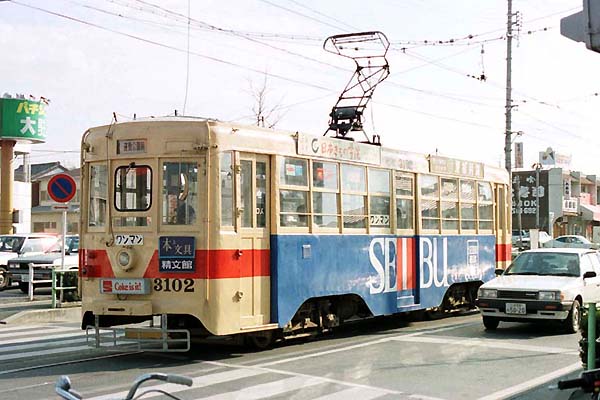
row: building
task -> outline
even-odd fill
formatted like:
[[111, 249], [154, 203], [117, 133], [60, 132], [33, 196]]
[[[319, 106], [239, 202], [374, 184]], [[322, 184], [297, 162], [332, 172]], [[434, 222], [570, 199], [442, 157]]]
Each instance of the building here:
[[[58, 204], [48, 196], [47, 188], [49, 180], [55, 175], [59, 173], [65, 173], [71, 176], [75, 181], [79, 188], [80, 178], [80, 169], [69, 170], [58, 162], [49, 162], [51, 163], [33, 164], [30, 166], [31, 194], [29, 201], [31, 212], [30, 232], [62, 232], [62, 212], [53, 209], [53, 205]], [[79, 189], [74, 198], [69, 203], [69, 209], [67, 213], [67, 234], [77, 234], [79, 229]], [[21, 165], [15, 172], [15, 180], [27, 174]]]
[[547, 232], [554, 237], [567, 234], [575, 234], [582, 235], [595, 242], [600, 242], [600, 207], [598, 203], [600, 186], [596, 175], [586, 175], [579, 171], [572, 171], [559, 167], [541, 167], [538, 169], [513, 171], [513, 196], [512, 200], [513, 229], [539, 229]]

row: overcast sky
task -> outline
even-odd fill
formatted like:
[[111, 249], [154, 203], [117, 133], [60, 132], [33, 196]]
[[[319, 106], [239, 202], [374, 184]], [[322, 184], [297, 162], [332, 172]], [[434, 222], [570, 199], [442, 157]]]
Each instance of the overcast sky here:
[[[253, 124], [254, 90], [267, 79], [267, 104], [276, 107], [277, 128], [321, 135], [327, 127], [328, 114], [354, 70], [353, 61], [324, 52], [321, 43], [330, 35], [376, 29], [386, 34], [392, 44], [388, 54], [391, 76], [377, 88], [366, 114], [366, 132], [380, 134], [383, 145], [419, 152], [432, 153], [502, 165], [504, 158], [506, 55], [506, 0], [236, 0], [17, 0], [0, 2], [0, 93], [19, 93], [52, 99], [47, 112], [48, 135], [46, 144], [32, 146], [32, 162], [59, 160], [71, 167], [78, 165], [80, 136], [89, 127], [110, 123], [114, 111], [122, 122], [134, 116], [159, 116], [180, 113]], [[598, 125], [600, 121], [600, 84], [596, 74], [600, 65], [600, 55], [560, 35], [560, 18], [582, 9], [582, 0], [513, 0], [513, 11], [520, 13], [513, 51], [513, 130], [525, 132], [518, 140], [524, 143], [526, 167], [536, 161], [538, 152], [550, 148], [573, 157], [573, 168], [600, 175]], [[188, 3], [189, 9], [189, 75], [188, 70]]]

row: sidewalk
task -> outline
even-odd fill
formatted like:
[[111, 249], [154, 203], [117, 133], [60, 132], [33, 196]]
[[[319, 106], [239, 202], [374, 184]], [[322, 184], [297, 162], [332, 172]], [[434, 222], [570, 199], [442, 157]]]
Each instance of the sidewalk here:
[[39, 300], [25, 301], [21, 298], [13, 301], [6, 301], [0, 304], [0, 324], [5, 325], [30, 324], [35, 323], [60, 322], [81, 322], [81, 302], [63, 303], [61, 308], [51, 308], [51, 300], [44, 298], [46, 296], [37, 296], [43, 298]]

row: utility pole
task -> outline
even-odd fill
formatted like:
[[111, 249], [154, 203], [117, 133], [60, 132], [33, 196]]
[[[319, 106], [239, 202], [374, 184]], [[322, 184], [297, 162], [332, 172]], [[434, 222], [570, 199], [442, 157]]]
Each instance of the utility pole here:
[[511, 124], [512, 99], [511, 96], [512, 88], [511, 84], [512, 64], [512, 29], [513, 23], [512, 0], [507, 0], [508, 4], [507, 25], [507, 47], [506, 70], [506, 95], [505, 114], [506, 118], [505, 123], [505, 167], [510, 176], [512, 167], [511, 142], [512, 129]]

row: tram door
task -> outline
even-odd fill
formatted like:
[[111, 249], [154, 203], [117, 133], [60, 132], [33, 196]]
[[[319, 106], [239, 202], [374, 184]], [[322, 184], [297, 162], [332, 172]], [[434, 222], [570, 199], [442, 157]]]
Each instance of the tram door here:
[[239, 185], [236, 198], [238, 206], [238, 223], [240, 238], [240, 265], [239, 292], [241, 327], [247, 327], [268, 324], [270, 317], [270, 259], [269, 250], [270, 246], [269, 211], [270, 197], [269, 172], [269, 156], [241, 153], [239, 157], [240, 174]]

